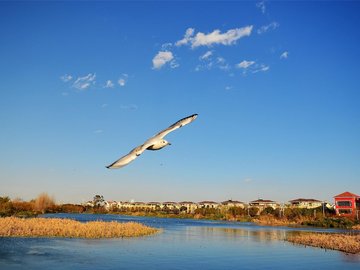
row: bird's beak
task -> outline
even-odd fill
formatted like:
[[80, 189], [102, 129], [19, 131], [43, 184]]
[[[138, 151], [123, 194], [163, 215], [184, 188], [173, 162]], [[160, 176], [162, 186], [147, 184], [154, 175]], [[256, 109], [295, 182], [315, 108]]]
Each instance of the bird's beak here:
[[170, 141], [168, 144], [169, 145], [171, 145]]

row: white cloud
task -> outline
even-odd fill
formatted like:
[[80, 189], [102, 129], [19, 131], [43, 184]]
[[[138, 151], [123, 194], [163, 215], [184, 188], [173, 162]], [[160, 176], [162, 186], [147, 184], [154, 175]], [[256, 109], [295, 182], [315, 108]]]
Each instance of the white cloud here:
[[213, 52], [211, 51], [207, 51], [207, 52], [199, 57], [200, 60], [206, 60], [210, 58], [213, 54]]
[[167, 63], [173, 60], [174, 56], [173, 56], [172, 52], [168, 51], [159, 51], [155, 57], [154, 57], [152, 61], [153, 63], [153, 69], [159, 69]]
[[288, 51], [284, 51], [280, 56], [280, 59], [287, 59], [289, 55], [289, 52]]
[[126, 73], [122, 74], [118, 81], [118, 84], [122, 87], [124, 87], [126, 85], [128, 78], [128, 74], [124, 74]]
[[170, 62], [170, 67], [173, 69], [179, 67], [179, 66], [178, 62], [174, 59]]
[[185, 33], [184, 38], [176, 42], [175, 45], [178, 46], [185, 45], [192, 41], [191, 40], [195, 30], [193, 29], [195, 28], [188, 28]]
[[216, 62], [217, 65], [220, 69], [225, 70], [226, 70], [230, 69], [229, 63], [228, 65], [226, 61], [223, 57], [217, 57]]
[[253, 72], [251, 73], [263, 72], [267, 71], [271, 68], [270, 67], [264, 64], [259, 64], [261, 65], [256, 65], [255, 69], [251, 71]]
[[279, 27], [279, 23], [275, 22], [273, 22], [267, 25], [261, 26], [257, 31], [258, 34], [262, 34], [267, 32], [271, 30], [274, 30]]
[[247, 178], [242, 181], [246, 182], [253, 182], [253, 179], [249, 178]]
[[208, 34], [203, 34], [205, 33], [198, 32], [192, 41], [192, 47], [194, 48], [200, 46], [210, 46], [214, 44], [230, 45], [235, 44], [237, 40], [245, 36], [249, 36], [250, 35], [252, 30], [252, 26], [248, 26], [246, 27], [233, 29], [229, 30], [225, 33], [221, 34], [219, 30], [215, 30], [212, 32]]
[[118, 84], [123, 87], [123, 85], [124, 87], [126, 83], [125, 79], [121, 78], [118, 80]]
[[104, 88], [113, 88], [114, 87], [114, 83], [110, 80], [107, 80], [105, 85]]
[[262, 72], [266, 71], [270, 69], [270, 67], [264, 64], [259, 64], [254, 61], [250, 61], [244, 60], [243, 61], [237, 64], [236, 67], [243, 70], [243, 74], [247, 74], [249, 72], [253, 73]]
[[243, 60], [243, 61], [237, 64], [236, 67], [244, 69], [246, 69], [255, 64], [255, 61], [251, 61]]
[[73, 79], [74, 78], [70, 75], [66, 74], [60, 77], [60, 78], [63, 82], [67, 82]]
[[176, 46], [191, 44], [192, 49], [193, 48], [201, 46], [211, 46], [214, 44], [231, 45], [236, 43], [238, 39], [250, 35], [252, 31], [253, 26], [251, 25], [246, 27], [231, 29], [224, 33], [222, 33], [217, 29], [210, 33], [206, 34], [199, 32], [194, 36], [195, 29], [191, 28], [188, 28], [183, 39], [176, 42]]
[[96, 84], [95, 83], [96, 74], [89, 73], [89, 74], [83, 77], [78, 77], [75, 81], [72, 86], [80, 90], [85, 90], [91, 86], [92, 84]]
[[103, 133], [103, 130], [99, 129], [98, 129], [94, 131], [95, 134], [99, 134]]
[[265, 1], [261, 1], [261, 2], [256, 3], [256, 7], [260, 9], [263, 14], [265, 14], [266, 10]]
[[227, 91], [232, 89], [234, 87], [230, 86], [226, 86], [225, 89], [226, 91], [227, 89]]
[[172, 43], [165, 43], [161, 45], [161, 49], [163, 50], [167, 50], [171, 48], [172, 47]]
[[200, 64], [195, 67], [195, 71], [208, 70], [215, 68], [222, 69], [220, 70], [228, 71], [231, 67], [223, 57], [219, 56], [214, 59], [211, 58], [211, 56], [206, 56], [210, 51], [200, 57], [200, 60], [203, 59]]

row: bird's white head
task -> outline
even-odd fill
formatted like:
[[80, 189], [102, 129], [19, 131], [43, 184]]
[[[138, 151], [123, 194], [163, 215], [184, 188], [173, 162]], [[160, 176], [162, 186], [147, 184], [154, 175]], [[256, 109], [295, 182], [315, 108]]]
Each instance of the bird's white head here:
[[162, 139], [161, 142], [162, 145], [163, 143], [164, 147], [168, 145], [170, 145], [172, 144], [164, 139]]

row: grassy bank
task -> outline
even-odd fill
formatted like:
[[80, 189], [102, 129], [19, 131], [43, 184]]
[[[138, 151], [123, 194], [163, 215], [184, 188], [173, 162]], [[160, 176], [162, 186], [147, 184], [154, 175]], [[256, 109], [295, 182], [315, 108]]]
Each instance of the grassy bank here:
[[352, 254], [360, 253], [360, 235], [335, 234], [323, 233], [300, 233], [302, 234], [288, 236], [287, 241], [297, 244], [308, 246], [312, 246], [327, 249], [337, 250], [342, 251], [348, 253], [354, 253]]
[[111, 222], [95, 221], [84, 223], [69, 219], [47, 218], [33, 218], [25, 219], [14, 217], [8, 217], [4, 218], [0, 218], [0, 236], [11, 237], [55, 237], [78, 238], [108, 238], [131, 237], [149, 235], [158, 232], [158, 230], [135, 222], [121, 223], [113, 221]]

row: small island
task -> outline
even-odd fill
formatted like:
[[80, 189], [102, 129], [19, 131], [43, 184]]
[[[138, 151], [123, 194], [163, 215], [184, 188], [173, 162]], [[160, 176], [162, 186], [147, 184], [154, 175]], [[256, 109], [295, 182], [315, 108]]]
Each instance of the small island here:
[[316, 233], [311, 232], [307, 233], [302, 233], [294, 235], [288, 236], [286, 240], [295, 244], [299, 244], [301, 245], [317, 247], [325, 249], [337, 250], [342, 251], [347, 253], [351, 253], [355, 254], [360, 253], [360, 235], [343, 234], [327, 233]]
[[74, 238], [110, 238], [133, 237], [149, 235], [159, 232], [159, 229], [152, 228], [139, 223], [134, 222], [120, 223], [115, 221], [107, 222], [101, 221], [81, 222], [71, 219], [49, 218], [30, 218], [6, 217], [4, 218], [0, 218], [0, 237], [51, 237]]

